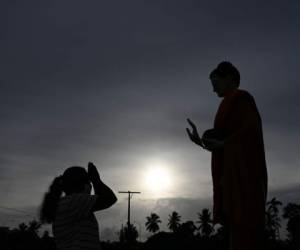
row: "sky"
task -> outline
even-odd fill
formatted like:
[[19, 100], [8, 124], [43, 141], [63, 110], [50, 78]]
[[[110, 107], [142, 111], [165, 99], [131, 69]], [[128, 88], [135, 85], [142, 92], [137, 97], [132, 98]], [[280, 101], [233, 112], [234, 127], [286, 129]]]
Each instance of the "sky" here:
[[[197, 214], [203, 207], [212, 207], [212, 185], [210, 165], [210, 153], [202, 150], [190, 142], [186, 134], [186, 118], [191, 118], [197, 125], [200, 133], [213, 126], [213, 120], [220, 100], [213, 91], [208, 75], [223, 60], [231, 61], [239, 70], [241, 75], [241, 89], [247, 90], [254, 96], [262, 118], [269, 183], [268, 199], [274, 196], [285, 202], [300, 202], [300, 160], [299, 156], [300, 138], [297, 128], [300, 124], [300, 110], [298, 72], [300, 51], [299, 16], [300, 1], [262, 1], [138, 0], [82, 1], [78, 0], [28, 1], [5, 1], [0, 2], [0, 114], [1, 118], [0, 181], [0, 225], [12, 226], [36, 216], [37, 209], [52, 180], [70, 166], [77, 165], [86, 166], [90, 160], [96, 165], [104, 182], [116, 192], [122, 190], [141, 191], [132, 199], [132, 219], [145, 236], [145, 217], [152, 212], [158, 213], [163, 221], [162, 229], [166, 228], [168, 214], [175, 210], [182, 214], [182, 220], [197, 220]], [[118, 203], [109, 210], [96, 213], [104, 238], [110, 238], [126, 221], [127, 196], [118, 194]]]

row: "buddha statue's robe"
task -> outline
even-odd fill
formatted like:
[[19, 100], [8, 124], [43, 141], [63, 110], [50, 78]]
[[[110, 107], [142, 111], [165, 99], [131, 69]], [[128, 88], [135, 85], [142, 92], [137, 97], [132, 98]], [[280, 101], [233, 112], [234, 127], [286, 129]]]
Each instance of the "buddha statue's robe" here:
[[231, 247], [235, 250], [260, 249], [265, 222], [265, 206], [267, 195], [267, 185], [268, 181], [261, 118], [253, 97], [245, 90], [236, 89], [226, 94], [221, 102], [216, 115], [214, 123], [214, 128], [227, 132], [224, 141], [224, 147], [212, 151], [212, 159], [211, 163], [213, 183], [213, 220], [214, 224], [218, 223], [230, 226]]

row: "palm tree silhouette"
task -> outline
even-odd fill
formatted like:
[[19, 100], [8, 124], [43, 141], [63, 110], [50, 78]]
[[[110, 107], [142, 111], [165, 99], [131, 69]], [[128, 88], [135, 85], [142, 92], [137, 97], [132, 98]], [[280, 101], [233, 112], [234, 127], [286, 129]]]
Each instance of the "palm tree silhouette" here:
[[282, 205], [282, 202], [278, 201], [274, 196], [271, 200], [266, 203], [267, 207], [265, 216], [266, 220], [266, 230], [269, 237], [273, 240], [279, 239], [280, 237], [279, 233], [279, 229], [281, 226], [280, 222], [279, 209], [278, 207]]
[[300, 246], [300, 205], [293, 203], [289, 203], [284, 207], [283, 212], [283, 218], [288, 219], [287, 228], [288, 234], [288, 238], [292, 244], [297, 245], [295, 246]]
[[150, 216], [148, 216], [146, 217], [147, 221], [145, 224], [146, 228], [149, 232], [153, 232], [154, 233], [158, 231], [159, 229], [159, 225], [157, 224], [161, 223], [161, 221], [159, 217], [156, 213], [151, 213]]
[[199, 224], [198, 230], [200, 231], [201, 236], [206, 237], [204, 238], [209, 238], [214, 231], [214, 228], [212, 224], [211, 213], [208, 211], [210, 210], [206, 208], [202, 210], [202, 213], [198, 213], [198, 218], [200, 219], [196, 222]]
[[273, 197], [270, 201], [267, 202], [267, 206], [270, 206], [267, 208], [273, 212], [278, 214], [279, 212], [278, 206], [281, 206], [282, 204], [283, 203], [275, 198], [277, 197]]
[[28, 227], [28, 231], [32, 233], [37, 235], [38, 231], [42, 225], [41, 223], [35, 220], [31, 220], [33, 221], [30, 221], [28, 225], [29, 225]]
[[187, 238], [192, 238], [194, 235], [194, 233], [197, 228], [194, 223], [193, 221], [187, 221], [181, 224], [180, 225], [178, 229], [178, 233], [182, 236], [180, 237]]
[[119, 235], [120, 242], [132, 243], [137, 241], [138, 236], [139, 236], [138, 232], [136, 228], [133, 224], [130, 224], [128, 227], [128, 223], [124, 228], [122, 225], [122, 229], [120, 231], [120, 237]]
[[169, 215], [168, 223], [168, 227], [172, 232], [176, 232], [178, 229], [180, 225], [180, 221], [181, 217], [176, 211], [173, 211], [172, 214]]
[[283, 212], [283, 218], [288, 219], [298, 216], [300, 216], [300, 205], [293, 203], [289, 203], [284, 207]]
[[18, 230], [17, 228], [18, 231], [23, 233], [24, 231], [25, 233], [28, 228], [28, 226], [23, 222], [18, 225]]

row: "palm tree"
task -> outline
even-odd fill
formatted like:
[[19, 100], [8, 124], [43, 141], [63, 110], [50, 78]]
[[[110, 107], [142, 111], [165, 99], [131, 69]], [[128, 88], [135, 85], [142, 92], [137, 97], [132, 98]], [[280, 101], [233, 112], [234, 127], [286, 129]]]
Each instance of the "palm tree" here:
[[289, 240], [293, 243], [300, 246], [300, 205], [293, 203], [288, 203], [286, 207], [284, 207], [283, 211], [283, 218], [288, 219], [287, 227], [288, 235]]
[[120, 236], [119, 238], [121, 243], [124, 242], [128, 243], [132, 243], [136, 242], [139, 235], [137, 230], [135, 226], [132, 224], [129, 225], [129, 227], [128, 224], [124, 227], [122, 225], [122, 229], [120, 231]]
[[37, 234], [38, 232], [38, 231], [42, 225], [41, 223], [35, 220], [33, 220], [29, 222], [28, 225], [29, 225], [28, 227], [28, 231], [33, 232], [31, 233]]
[[213, 222], [211, 218], [211, 213], [208, 211], [210, 210], [206, 208], [202, 210], [202, 213], [198, 213], [199, 222], [198, 220], [197, 222], [199, 225], [198, 229], [203, 237], [208, 238], [209, 238], [214, 231], [214, 228], [212, 222]]
[[153, 232], [154, 233], [158, 231], [159, 229], [159, 225], [157, 224], [161, 223], [161, 221], [158, 215], [154, 213], [151, 213], [150, 216], [148, 216], [146, 217], [147, 221], [145, 224], [146, 228], [149, 232]]
[[23, 222], [18, 225], [18, 229], [16, 229], [20, 232], [25, 232], [28, 228], [28, 226]]
[[282, 205], [282, 202], [278, 201], [274, 196], [271, 200], [266, 203], [267, 207], [265, 216], [266, 220], [266, 230], [269, 238], [273, 239], [271, 240], [275, 240], [278, 238], [280, 238], [279, 231], [279, 229], [281, 226], [280, 222], [279, 209], [278, 207]]
[[275, 198], [277, 197], [273, 197], [270, 201], [267, 202], [267, 206], [270, 206], [267, 208], [276, 214], [280, 213], [279, 212], [278, 206], [281, 206], [282, 204], [283, 203], [279, 201]]
[[176, 232], [178, 229], [180, 225], [180, 221], [181, 217], [176, 211], [173, 211], [172, 214], [169, 215], [168, 226], [168, 227], [172, 232]]
[[300, 205], [293, 203], [289, 203], [284, 207], [283, 212], [284, 210], [283, 214], [283, 218], [287, 219], [294, 218], [296, 216], [300, 216]]
[[187, 221], [183, 223], [179, 226], [179, 227], [177, 231], [181, 237], [188, 238], [190, 238], [194, 236], [194, 233], [197, 228], [195, 227], [197, 226], [195, 226], [193, 221]]
[[274, 240], [276, 240], [276, 234], [277, 228], [281, 227], [280, 226], [280, 222], [279, 224], [278, 217], [276, 215], [271, 212], [267, 210], [265, 214], [265, 224], [267, 236], [267, 238]]

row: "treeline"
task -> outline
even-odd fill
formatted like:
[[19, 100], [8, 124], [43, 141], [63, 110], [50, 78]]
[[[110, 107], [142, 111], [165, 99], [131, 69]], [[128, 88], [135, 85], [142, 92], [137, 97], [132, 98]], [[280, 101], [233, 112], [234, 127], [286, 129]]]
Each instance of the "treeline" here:
[[[181, 216], [174, 210], [168, 217], [167, 225], [170, 232], [160, 232], [160, 225], [162, 222], [158, 214], [152, 213], [146, 217], [145, 227], [147, 231], [153, 233], [144, 244], [143, 249], [201, 249], [224, 250], [228, 245], [228, 234], [222, 226], [214, 227], [212, 221], [212, 215], [208, 208], [204, 208], [201, 212], [197, 214], [197, 221], [181, 221]], [[268, 250], [300, 250], [300, 205], [293, 203], [289, 203], [285, 206], [278, 200], [274, 196], [266, 205], [265, 219], [266, 219], [264, 236], [266, 244]], [[132, 244], [137, 243], [138, 235], [138, 231], [134, 225], [129, 225], [130, 231], [127, 225], [120, 233], [120, 242], [130, 243]], [[287, 235], [283, 238], [280, 234], [281, 225], [284, 220], [286, 221], [286, 227]]]
[[[209, 209], [205, 208], [197, 214], [197, 221], [182, 221], [180, 214], [175, 211], [171, 212], [166, 222], [169, 232], [160, 231], [160, 226], [162, 222], [158, 214], [152, 213], [145, 218], [145, 229], [152, 234], [145, 242], [138, 242], [139, 233], [135, 225], [131, 224], [125, 226], [118, 232], [119, 240], [114, 242], [102, 242], [102, 249], [106, 250], [125, 249], [157, 250], [164, 249], [183, 250], [188, 249], [223, 250], [228, 248], [228, 232], [221, 226], [213, 227], [211, 213]], [[274, 198], [266, 203], [266, 212], [265, 237], [267, 250], [300, 250], [300, 204], [289, 203], [284, 206], [278, 199]], [[46, 230], [41, 238], [38, 233], [42, 224], [34, 219], [27, 224], [23, 223], [19, 224], [16, 228], [10, 229], [6, 227], [0, 227], [0, 249], [5, 250], [57, 250], [53, 239]], [[284, 219], [286, 224], [287, 237], [283, 238], [280, 234], [280, 229]]]

